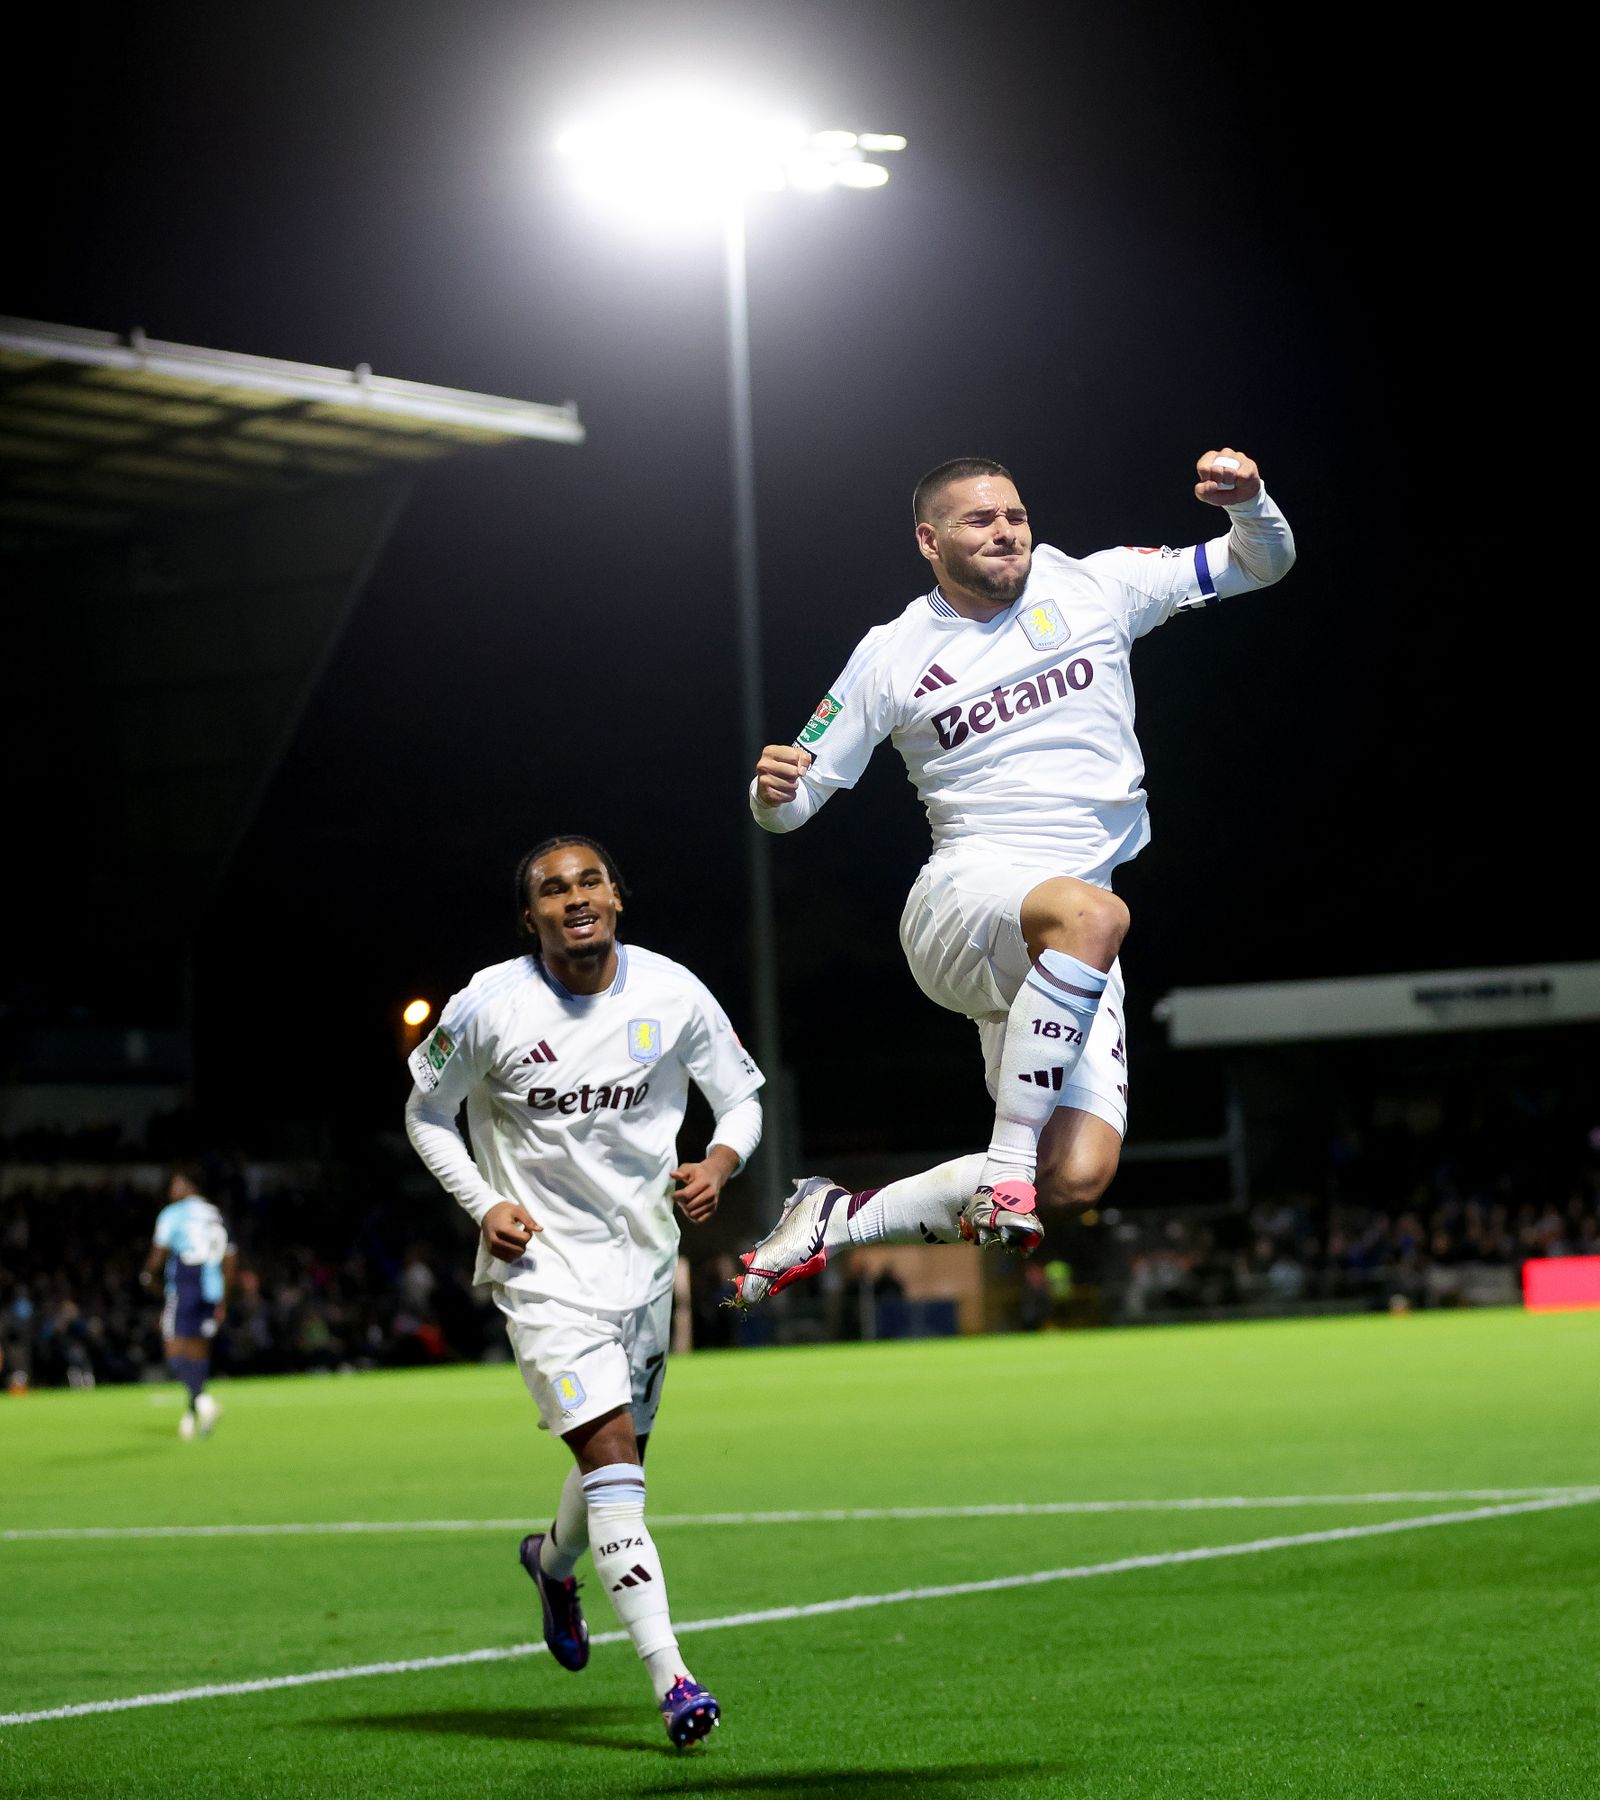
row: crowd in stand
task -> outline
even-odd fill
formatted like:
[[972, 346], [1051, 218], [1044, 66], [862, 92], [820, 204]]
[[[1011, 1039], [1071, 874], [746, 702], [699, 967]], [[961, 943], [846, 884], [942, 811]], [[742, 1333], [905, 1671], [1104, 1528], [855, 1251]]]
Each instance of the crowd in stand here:
[[[484, 1357], [504, 1343], [492, 1310], [474, 1297], [450, 1208], [406, 1206], [398, 1195], [368, 1206], [332, 1202], [323, 1181], [242, 1167], [216, 1169], [207, 1184], [238, 1245], [238, 1270], [214, 1350], [214, 1365], [221, 1373], [246, 1374], [401, 1366]], [[159, 1169], [130, 1166], [124, 1170], [11, 1171], [0, 1207], [0, 1381], [12, 1387], [134, 1381], [164, 1374], [159, 1295], [139, 1287], [138, 1275], [160, 1206]]]
[[1314, 1302], [1432, 1306], [1488, 1301], [1515, 1302], [1519, 1266], [1531, 1257], [1600, 1255], [1600, 1197], [1575, 1192], [1562, 1203], [1449, 1202], [1428, 1210], [1389, 1210], [1345, 1204], [1319, 1207], [1303, 1196], [1260, 1204], [1245, 1214], [1225, 1213], [1135, 1221], [1114, 1217], [1110, 1228], [1121, 1240], [1126, 1269], [1122, 1312], [1133, 1318], [1168, 1309], [1283, 1309]]
[[[1589, 1096], [1572, 1087], [1519, 1094], [1464, 1121], [1438, 1105], [1386, 1103], [1297, 1163], [1324, 1170], [1320, 1191], [1286, 1185], [1250, 1206], [1138, 1208], [1116, 1191], [1103, 1213], [1053, 1223], [1049, 1258], [1023, 1272], [1023, 1326], [1069, 1313], [1086, 1287], [1098, 1297], [1091, 1317], [1107, 1322], [1184, 1314], [1516, 1302], [1518, 1267], [1531, 1257], [1600, 1256], [1600, 1129], [1584, 1123]], [[492, 1304], [471, 1289], [472, 1228], [399, 1146], [389, 1163], [260, 1167], [221, 1159], [208, 1168], [208, 1193], [228, 1219], [239, 1265], [213, 1356], [220, 1374], [357, 1369], [505, 1357], [507, 1343]], [[165, 1187], [160, 1165], [90, 1161], [84, 1142], [50, 1146], [73, 1161], [21, 1161], [19, 1149], [40, 1157], [45, 1146], [13, 1144], [0, 1176], [0, 1386], [87, 1384], [161, 1378], [160, 1298], [137, 1284]], [[687, 1310], [698, 1346], [746, 1341], [722, 1307], [735, 1267], [726, 1254], [695, 1272]]]

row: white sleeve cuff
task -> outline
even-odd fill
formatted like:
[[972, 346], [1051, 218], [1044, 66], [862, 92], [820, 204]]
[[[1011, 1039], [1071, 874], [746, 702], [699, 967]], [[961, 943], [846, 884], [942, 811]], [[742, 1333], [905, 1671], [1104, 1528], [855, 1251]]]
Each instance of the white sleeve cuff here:
[[764, 830], [774, 834], [782, 834], [802, 826], [816, 811], [822, 802], [815, 791], [802, 776], [795, 800], [776, 806], [767, 806], [757, 798], [757, 781], [752, 779], [749, 790], [749, 806], [756, 823]]
[[763, 1116], [759, 1095], [753, 1094], [734, 1105], [715, 1119], [710, 1143], [722, 1145], [732, 1150], [738, 1158], [736, 1173], [741, 1172], [761, 1140]]

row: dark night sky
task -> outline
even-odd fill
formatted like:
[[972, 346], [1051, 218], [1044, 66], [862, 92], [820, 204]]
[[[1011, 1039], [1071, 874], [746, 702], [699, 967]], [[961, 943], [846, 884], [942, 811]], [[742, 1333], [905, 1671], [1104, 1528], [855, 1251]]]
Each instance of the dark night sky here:
[[[1116, 542], [1189, 542], [1217, 525], [1188, 495], [1194, 455], [1225, 440], [1254, 453], [1298, 532], [1301, 562], [1284, 587], [1157, 632], [1135, 657], [1156, 840], [1119, 883], [1136, 921], [1126, 952], [1136, 1020], [1172, 985], [1584, 957], [1595, 951], [1569, 824], [1577, 732], [1487, 621], [1512, 540], [1478, 459], [1519, 432], [1525, 351], [1492, 327], [1515, 303], [1516, 221], [1460, 277], [1489, 181], [1453, 98], [1489, 77], [1510, 106], [1522, 76], [1504, 45], [1399, 54], [1325, 13], [1290, 45], [1260, 9], [1201, 9], [808, 3], [677, 6], [344, 0], [219, 7], [169, 1], [91, 42], [67, 14], [38, 28], [51, 128], [7, 149], [47, 173], [11, 222], [0, 311], [505, 394], [581, 404], [586, 447], [528, 446], [429, 473], [377, 569], [234, 869], [200, 964], [202, 1082], [250, 1093], [305, 1030], [331, 1048], [327, 1092], [299, 1103], [368, 1119], [398, 1103], [384, 1010], [414, 988], [440, 995], [507, 949], [507, 874], [529, 840], [574, 828], [605, 838], [633, 882], [636, 937], [692, 963], [743, 1017], [744, 742], [738, 725], [718, 249], [712, 236], [649, 245], [593, 218], [563, 192], [542, 144], [585, 98], [653, 67], [718, 71], [832, 122], [904, 132], [912, 142], [883, 192], [763, 200], [750, 225], [753, 354], [770, 735], [794, 733], [859, 637], [923, 587], [906, 517], [915, 476], [953, 453], [998, 455], [1016, 471], [1039, 537], [1080, 555]], [[893, 936], [926, 829], [890, 750], [859, 788], [778, 849], [789, 1044], [809, 1122], [848, 1111], [863, 1020], [945, 1059], [943, 1080], [982, 1092], [975, 1045], [914, 992]], [[234, 953], [245, 944], [278, 1023], [243, 1029]], [[884, 1139], [909, 1148], [929, 1129], [912, 1108]]]

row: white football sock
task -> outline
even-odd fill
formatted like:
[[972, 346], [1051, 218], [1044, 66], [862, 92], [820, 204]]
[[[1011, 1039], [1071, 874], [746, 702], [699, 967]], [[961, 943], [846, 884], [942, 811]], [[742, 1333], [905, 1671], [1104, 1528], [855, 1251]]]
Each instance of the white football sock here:
[[1064, 952], [1046, 948], [1034, 963], [1009, 1011], [998, 1081], [995, 1126], [980, 1180], [985, 1186], [1010, 1177], [1034, 1181], [1039, 1137], [1055, 1109], [1086, 1044], [1109, 975]]
[[581, 1479], [588, 1506], [588, 1522], [595, 1573], [609, 1594], [614, 1610], [647, 1670], [658, 1699], [666, 1693], [678, 1676], [690, 1673], [681, 1659], [673, 1628], [660, 1558], [644, 1520], [645, 1480], [642, 1466], [617, 1462], [591, 1472]]
[[541, 1569], [553, 1578], [565, 1580], [571, 1577], [574, 1567], [589, 1543], [588, 1522], [588, 1501], [584, 1492], [582, 1471], [574, 1464], [563, 1484], [554, 1520], [541, 1546], [539, 1561]]
[[975, 1153], [853, 1196], [835, 1207], [829, 1217], [824, 1243], [830, 1248], [848, 1244], [944, 1242], [959, 1239], [959, 1212], [978, 1184], [985, 1158]]

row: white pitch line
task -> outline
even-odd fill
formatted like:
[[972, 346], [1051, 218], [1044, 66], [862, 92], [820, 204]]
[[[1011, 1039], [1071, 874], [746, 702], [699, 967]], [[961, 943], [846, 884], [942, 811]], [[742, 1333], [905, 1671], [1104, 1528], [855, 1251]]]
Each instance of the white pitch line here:
[[[773, 1608], [678, 1624], [679, 1635], [777, 1623], [924, 1600], [997, 1592], [1110, 1574], [1183, 1565], [1561, 1509], [1600, 1501], [1600, 1487], [1512, 1503], [1309, 1533], [1141, 1555], [1086, 1565]], [[0, 1728], [389, 1674], [407, 1673], [520, 1658], [540, 1653], [546, 1646], [530, 1643], [422, 1658], [359, 1665], [68, 1705], [29, 1712], [0, 1714]], [[596, 1647], [625, 1641], [626, 1633], [613, 1630], [590, 1639]]]
[[[1356, 1494], [1197, 1497], [1002, 1503], [938, 1506], [651, 1515], [651, 1530], [665, 1528], [943, 1519], [1244, 1510], [1515, 1500], [1590, 1493], [1583, 1485], [1547, 1485], [1535, 1487], [1373, 1492]], [[512, 1519], [302, 1522], [19, 1529], [0, 1530], [0, 1542], [67, 1540], [256, 1537], [267, 1536], [389, 1534], [528, 1530], [528, 1518]]]

